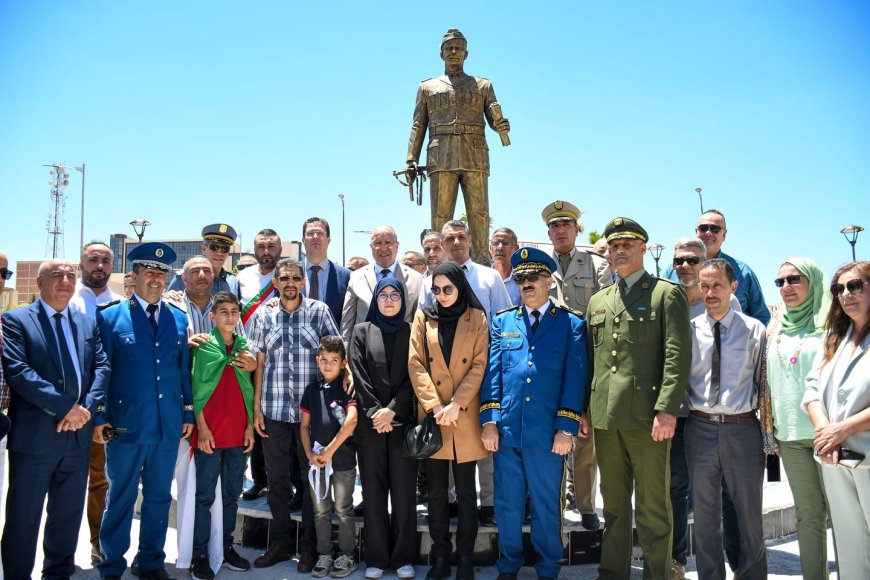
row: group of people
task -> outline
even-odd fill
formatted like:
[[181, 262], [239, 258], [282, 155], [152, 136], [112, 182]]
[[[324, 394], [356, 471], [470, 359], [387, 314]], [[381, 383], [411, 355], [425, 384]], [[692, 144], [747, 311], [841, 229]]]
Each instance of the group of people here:
[[[29, 579], [34, 565], [38, 524], [48, 497], [42, 577], [65, 578], [73, 574], [77, 527], [87, 506], [93, 560], [104, 578], [124, 574], [134, 508], [141, 483], [140, 539], [132, 569], [143, 579], [168, 579], [164, 552], [173, 476], [179, 481], [179, 557], [194, 578], [210, 580], [222, 565], [241, 571], [251, 566], [232, 546], [239, 498], [265, 495], [271, 512], [270, 544], [253, 566], [268, 567], [298, 555], [297, 571], [341, 579], [358, 569], [353, 493], [357, 469], [362, 483], [365, 578], [380, 578], [388, 568], [404, 579], [415, 577], [417, 502], [426, 501], [432, 543], [426, 580], [451, 577], [454, 550], [458, 580], [474, 579], [473, 553], [478, 526], [498, 523], [499, 580], [514, 580], [523, 562], [522, 525], [529, 519], [539, 578], [558, 578], [563, 510], [576, 508], [589, 531], [602, 525], [594, 504], [600, 474], [604, 525], [600, 578], [628, 578], [635, 526], [646, 578], [682, 578], [687, 560], [689, 505], [694, 506], [694, 546], [700, 578], [724, 578], [726, 561], [741, 579], [766, 577], [761, 498], [766, 457], [781, 457], [795, 500], [803, 577], [827, 578], [827, 518], [832, 520], [840, 578], [864, 578], [870, 569], [870, 473], [863, 455], [870, 450], [870, 290], [870, 262], [849, 263], [837, 271], [828, 290], [820, 267], [807, 258], [787, 258], [774, 282], [783, 302], [770, 313], [753, 270], [720, 250], [727, 234], [724, 214], [712, 209], [700, 216], [693, 236], [676, 240], [672, 267], [659, 279], [644, 270], [647, 230], [627, 216], [611, 219], [593, 253], [576, 248], [580, 210], [568, 201], [554, 201], [541, 212], [554, 251], [519, 246], [513, 230], [499, 227], [489, 241], [492, 268], [472, 261], [473, 236], [464, 222], [452, 220], [421, 235], [421, 251], [399, 258], [399, 240], [389, 225], [372, 230], [370, 263], [348, 269], [328, 258], [330, 231], [325, 219], [314, 217], [303, 222], [304, 259], [283, 258], [278, 232], [263, 228], [254, 239], [254, 263], [240, 262], [237, 275], [224, 268], [236, 232], [226, 223], [203, 228], [202, 256], [191, 257], [168, 283], [176, 254], [161, 242], [139, 244], [129, 253], [131, 294], [121, 297], [108, 290], [113, 252], [99, 241], [83, 247], [78, 281], [72, 262], [48, 259], [38, 270], [39, 300], [2, 314], [3, 405], [8, 408], [9, 487], [1, 546], [5, 577]], [[407, 431], [431, 416], [441, 433], [442, 446], [425, 460], [410, 459], [403, 450]], [[298, 542], [291, 541], [291, 511], [302, 510]], [[0, 285], [11, 276], [6, 255], [0, 254]], [[254, 486], [242, 492], [248, 453]], [[332, 541], [332, 514], [340, 520], [336, 547]], [[450, 540], [449, 519], [457, 516], [455, 547]]]

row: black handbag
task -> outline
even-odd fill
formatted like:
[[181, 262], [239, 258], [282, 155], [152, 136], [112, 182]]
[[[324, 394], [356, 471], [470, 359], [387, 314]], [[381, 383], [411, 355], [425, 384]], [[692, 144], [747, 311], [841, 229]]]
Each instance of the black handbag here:
[[[418, 425], [407, 425], [404, 435], [403, 450], [403, 457], [420, 460], [429, 458], [442, 448], [443, 442], [440, 427], [436, 422], [433, 414], [429, 413]], [[431, 374], [429, 363], [429, 357], [428, 344], [424, 336], [424, 345], [427, 371]], [[412, 416], [416, 415], [417, 399], [413, 396], [412, 403]]]

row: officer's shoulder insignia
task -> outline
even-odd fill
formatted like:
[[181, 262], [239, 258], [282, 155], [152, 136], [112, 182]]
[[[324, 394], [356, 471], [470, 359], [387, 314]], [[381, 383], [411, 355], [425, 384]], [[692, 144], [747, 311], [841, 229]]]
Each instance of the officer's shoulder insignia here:
[[515, 306], [508, 307], [500, 310], [496, 312], [496, 314], [500, 314], [514, 310], [518, 309], [520, 305], [513, 305]]
[[[564, 305], [559, 305], [559, 308], [565, 311], [578, 316], [581, 317], [584, 315], [582, 311], [574, 309]], [[554, 311], [555, 313], [555, 308]]]
[[102, 304], [98, 305], [97, 308], [99, 310], [103, 310], [111, 306], [113, 306], [120, 303], [122, 301], [120, 300], [115, 300]]

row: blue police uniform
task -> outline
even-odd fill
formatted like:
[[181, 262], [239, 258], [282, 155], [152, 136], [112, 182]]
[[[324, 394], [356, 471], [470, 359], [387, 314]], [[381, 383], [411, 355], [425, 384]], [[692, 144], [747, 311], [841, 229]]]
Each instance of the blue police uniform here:
[[[535, 567], [539, 577], [557, 578], [559, 571], [558, 561], [563, 555], [561, 536], [561, 490], [565, 457], [551, 452], [555, 433], [561, 430], [576, 436], [579, 430], [581, 412], [584, 407], [587, 364], [585, 321], [579, 314], [549, 302], [537, 328], [533, 333], [526, 306], [518, 306], [497, 313], [492, 320], [488, 371], [482, 385], [481, 400], [481, 425], [496, 422], [499, 434], [499, 449], [494, 455], [495, 511], [499, 527], [499, 572], [516, 574], [523, 564], [522, 525], [526, 495], [530, 496], [532, 507], [531, 542], [542, 559]], [[522, 249], [515, 253], [517, 263], [538, 261], [539, 271], [556, 270], [552, 258], [537, 250], [525, 249], [527, 257], [521, 258]]]
[[[97, 311], [97, 322], [113, 372], [106, 396], [105, 413], [96, 417], [96, 425], [110, 424], [117, 432], [117, 439], [108, 443], [106, 449], [106, 472], [109, 482], [107, 501], [100, 532], [100, 543], [105, 559], [99, 566], [101, 576], [122, 575], [127, 565], [124, 555], [129, 547], [131, 522], [140, 478], [143, 486], [140, 539], [136, 560], [141, 574], [163, 568], [165, 555], [163, 551], [171, 502], [171, 484], [183, 423], [194, 423], [190, 377], [190, 359], [187, 344], [187, 320], [184, 313], [165, 302], [161, 302], [156, 331], [136, 295], [127, 300], [111, 304]], [[175, 253], [165, 244], [154, 243], [145, 245], [171, 263]], [[151, 261], [139, 260], [148, 267], [155, 267]]]

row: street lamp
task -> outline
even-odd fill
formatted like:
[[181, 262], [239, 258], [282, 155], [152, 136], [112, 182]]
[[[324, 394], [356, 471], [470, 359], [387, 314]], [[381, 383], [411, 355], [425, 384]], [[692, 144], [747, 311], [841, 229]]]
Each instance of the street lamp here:
[[145, 228], [151, 224], [151, 222], [145, 219], [141, 218], [136, 218], [129, 223], [133, 227], [134, 231], [138, 237], [139, 243], [141, 243], [144, 235]]
[[345, 224], [345, 204], [344, 200], [345, 198], [344, 194], [339, 193], [338, 198], [340, 199], [342, 211], [342, 264], [346, 263], [345, 254], [346, 245]]
[[696, 186], [695, 191], [698, 194], [699, 198], [701, 212], [702, 216], [704, 212], [703, 206], [702, 189], [703, 188], [697, 187]]
[[852, 224], [853, 225], [848, 225], [841, 229], [841, 232], [844, 236], [851, 246], [852, 254], [852, 262], [856, 261], [855, 247], [859, 233], [865, 229], [861, 226]]
[[649, 245], [647, 249], [649, 250], [651, 254], [654, 259], [656, 266], [656, 276], [659, 277], [660, 275], [659, 262], [662, 252], [665, 248], [665, 246], [657, 243]]

